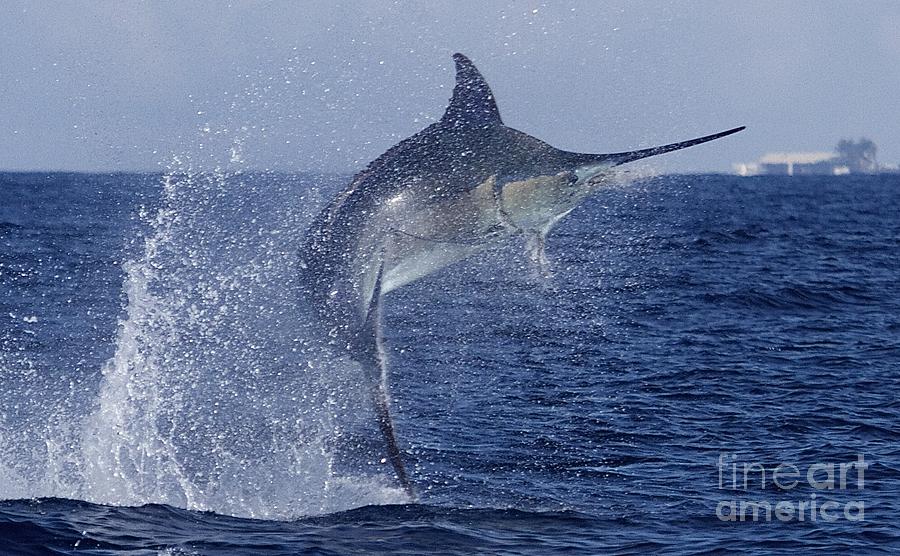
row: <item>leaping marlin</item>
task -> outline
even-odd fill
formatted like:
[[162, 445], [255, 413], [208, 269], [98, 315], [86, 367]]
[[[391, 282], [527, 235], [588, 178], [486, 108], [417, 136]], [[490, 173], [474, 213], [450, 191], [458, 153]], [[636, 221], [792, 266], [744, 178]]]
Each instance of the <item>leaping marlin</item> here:
[[593, 192], [613, 181], [613, 166], [707, 142], [741, 131], [741, 127], [681, 142], [633, 151], [603, 154], [587, 154], [564, 151], [503, 124], [494, 96], [483, 77], [466, 55], [454, 54], [456, 82], [449, 105], [441, 120], [394, 146], [366, 167], [314, 220], [300, 253], [300, 288], [335, 347], [363, 366], [373, 397], [379, 427], [387, 444], [387, 455], [402, 486], [412, 499], [416, 497], [403, 463], [390, 416], [386, 361], [382, 346], [381, 319], [382, 299], [385, 294], [516, 235], [525, 239], [530, 257], [545, 270], [544, 239], [553, 226]]

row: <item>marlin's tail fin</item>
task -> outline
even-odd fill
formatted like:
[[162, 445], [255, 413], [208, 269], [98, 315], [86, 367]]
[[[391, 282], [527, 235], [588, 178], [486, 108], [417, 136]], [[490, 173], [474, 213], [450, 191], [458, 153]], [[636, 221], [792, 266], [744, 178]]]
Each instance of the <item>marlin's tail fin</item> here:
[[389, 399], [387, 387], [387, 366], [382, 344], [381, 322], [382, 316], [381, 287], [383, 263], [379, 270], [365, 320], [353, 343], [351, 357], [362, 365], [367, 380], [369, 380], [376, 416], [381, 433], [386, 443], [387, 457], [393, 467], [399, 483], [414, 503], [418, 499], [406, 472], [397, 442], [393, 424], [389, 409]]

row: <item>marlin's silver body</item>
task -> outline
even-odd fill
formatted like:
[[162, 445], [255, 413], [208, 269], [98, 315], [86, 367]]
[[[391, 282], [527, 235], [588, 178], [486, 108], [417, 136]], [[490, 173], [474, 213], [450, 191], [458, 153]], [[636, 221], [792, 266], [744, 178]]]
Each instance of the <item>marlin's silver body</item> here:
[[[526, 237], [534, 260], [543, 260], [542, 239], [556, 221], [574, 208], [587, 192], [589, 188], [573, 189], [566, 174], [508, 183], [500, 189], [493, 175], [478, 186], [445, 199], [422, 200], [418, 192], [405, 191], [388, 198], [362, 233], [374, 243], [358, 252], [356, 264], [367, 267], [383, 265], [380, 290], [382, 295], [428, 275], [514, 236]], [[375, 274], [370, 272], [369, 278], [359, 282], [363, 289], [357, 301], [360, 317], [364, 316], [373, 295]]]
[[463, 55], [455, 53], [456, 83], [450, 104], [442, 119], [387, 151], [356, 176], [313, 222], [300, 255], [301, 291], [335, 347], [362, 364], [371, 387], [379, 424], [387, 443], [388, 456], [404, 489], [414, 498], [413, 490], [402, 462], [388, 408], [387, 371], [381, 343], [381, 304], [383, 295], [512, 237], [525, 238], [531, 258], [545, 269], [544, 240], [551, 227], [612, 178], [612, 166], [717, 139], [744, 129], [738, 128], [708, 136], [654, 148], [611, 154], [587, 154], [561, 151], [533, 137], [504, 125], [489, 87], [474, 65]]

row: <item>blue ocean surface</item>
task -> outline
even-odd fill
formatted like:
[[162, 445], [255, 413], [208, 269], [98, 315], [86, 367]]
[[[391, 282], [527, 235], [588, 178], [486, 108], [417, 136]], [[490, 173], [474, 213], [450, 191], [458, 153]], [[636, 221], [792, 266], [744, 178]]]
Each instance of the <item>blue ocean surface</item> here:
[[311, 218], [346, 181], [347, 176], [174, 172], [167, 175], [0, 173], [0, 554], [695, 554], [894, 553], [900, 542], [900, 176], [779, 177], [665, 176], [611, 185], [568, 216], [548, 238], [554, 277], [541, 275], [518, 240], [386, 295], [386, 330], [394, 420], [419, 500], [412, 504], [395, 482], [358, 367], [332, 353], [315, 337], [296, 293], [296, 253]]

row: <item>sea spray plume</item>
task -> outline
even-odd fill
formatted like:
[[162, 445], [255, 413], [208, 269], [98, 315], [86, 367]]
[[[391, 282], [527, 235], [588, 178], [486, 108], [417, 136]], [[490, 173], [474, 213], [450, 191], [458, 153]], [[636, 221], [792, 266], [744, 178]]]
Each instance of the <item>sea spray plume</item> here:
[[592, 193], [613, 180], [612, 167], [721, 138], [744, 129], [740, 127], [686, 141], [635, 151], [599, 154], [577, 153], [559, 150], [538, 139], [503, 124], [494, 96], [480, 72], [465, 55], [455, 53], [456, 82], [450, 103], [442, 119], [396, 145], [367, 166], [314, 220], [299, 254], [301, 292], [330, 339], [330, 343], [362, 366], [375, 406], [379, 427], [387, 445], [387, 455], [404, 490], [415, 500], [414, 490], [404, 467], [389, 410], [388, 377], [381, 330], [382, 295], [514, 236], [524, 238], [531, 259], [546, 271], [548, 264], [544, 252], [545, 237], [553, 226]]
[[367, 399], [358, 395], [346, 377], [358, 369], [323, 352], [298, 321], [294, 305], [295, 260], [283, 254], [296, 252], [301, 239], [291, 232], [308, 224], [308, 212], [292, 203], [299, 184], [310, 185], [309, 178], [195, 171], [185, 163], [185, 168], [163, 176], [159, 200], [142, 211], [145, 229], [124, 266], [124, 292], [127, 297], [115, 342], [115, 353], [105, 365], [95, 405], [86, 409], [78, 472], [83, 478], [70, 488], [54, 488], [48, 494], [116, 505], [157, 503], [236, 516], [275, 519], [334, 512], [357, 506], [397, 502], [398, 493], [351, 471], [335, 472], [344, 429]]

